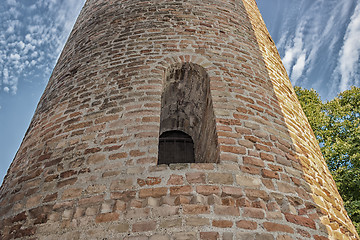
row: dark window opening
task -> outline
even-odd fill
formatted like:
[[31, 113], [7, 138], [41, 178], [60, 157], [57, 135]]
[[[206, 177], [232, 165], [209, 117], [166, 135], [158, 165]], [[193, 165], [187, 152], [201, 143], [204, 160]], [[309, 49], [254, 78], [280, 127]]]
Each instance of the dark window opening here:
[[195, 163], [194, 150], [194, 143], [191, 137], [186, 133], [181, 131], [173, 130], [174, 131], [169, 131], [162, 133], [159, 139], [159, 157], [158, 164], [186, 163]]

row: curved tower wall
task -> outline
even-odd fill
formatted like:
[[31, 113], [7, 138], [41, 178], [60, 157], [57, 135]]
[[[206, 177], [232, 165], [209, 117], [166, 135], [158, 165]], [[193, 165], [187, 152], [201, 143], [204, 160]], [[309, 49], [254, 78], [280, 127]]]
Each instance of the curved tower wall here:
[[[343, 207], [342, 201], [324, 161], [315, 138], [297, 100], [279, 56], [262, 20], [254, 0], [195, 0], [181, 1], [157, 0], [153, 1], [133, 0], [87, 0], [54, 70], [21, 146], [8, 172], [0, 191], [0, 239], [7, 239], [151, 239], [330, 239], [358, 239], [357, 234]], [[199, 145], [211, 146], [211, 153], [200, 162], [192, 164], [157, 165], [162, 99], [169, 71], [175, 66], [183, 66], [189, 63], [201, 67], [208, 77], [210, 90], [207, 102], [212, 104], [213, 111], [203, 114], [201, 121], [212, 137], [200, 141]]]

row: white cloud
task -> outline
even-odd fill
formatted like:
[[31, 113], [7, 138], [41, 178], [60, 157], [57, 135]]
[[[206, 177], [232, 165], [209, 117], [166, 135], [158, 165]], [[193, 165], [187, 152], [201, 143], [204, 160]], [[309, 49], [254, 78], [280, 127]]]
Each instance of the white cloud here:
[[282, 60], [285, 67], [288, 73], [293, 84], [295, 85], [296, 83], [302, 75], [306, 64], [306, 51], [304, 47], [304, 36], [305, 26], [307, 21], [306, 19], [301, 22], [297, 28], [294, 36], [292, 40], [286, 45], [285, 50], [285, 54]]
[[0, 90], [15, 94], [17, 92], [19, 81], [32, 81], [35, 75], [42, 83], [47, 80], [56, 61], [67, 39], [76, 18], [85, 0], [36, 0], [32, 5], [26, 4], [21, 1], [15, 0], [4, 0], [4, 4], [0, 4], [1, 13], [0, 20]]
[[13, 25], [9, 26], [8, 25], [8, 29], [7, 27], [6, 33], [13, 33], [14, 31], [15, 30]]
[[9, 73], [7, 68], [4, 68], [3, 73], [3, 82], [4, 84], [8, 84], [9, 82], [8, 81], [9, 77]]
[[16, 0], [7, 0], [7, 4], [12, 5], [17, 5], [17, 4]]
[[26, 44], [22, 41], [18, 42], [17, 44], [20, 49], [24, 49], [25, 45]]
[[21, 59], [20, 55], [16, 53], [17, 54], [10, 54], [9, 58], [12, 60], [17, 61], [19, 61]]
[[37, 51], [34, 51], [30, 56], [33, 58], [35, 58], [39, 55]]
[[306, 63], [306, 54], [303, 52], [298, 58], [295, 64], [292, 69], [292, 79], [294, 86], [298, 80], [299, 80], [302, 75], [303, 74]]
[[358, 70], [359, 59], [360, 53], [360, 43], [359, 39], [360, 33], [360, 3], [358, 3], [352, 16], [345, 35], [344, 39], [344, 43], [342, 48], [340, 52], [339, 65], [339, 69], [341, 77], [340, 88], [341, 91], [348, 89], [354, 79]]
[[32, 42], [33, 39], [32, 38], [30, 34], [28, 34], [25, 36], [25, 40], [28, 42]]

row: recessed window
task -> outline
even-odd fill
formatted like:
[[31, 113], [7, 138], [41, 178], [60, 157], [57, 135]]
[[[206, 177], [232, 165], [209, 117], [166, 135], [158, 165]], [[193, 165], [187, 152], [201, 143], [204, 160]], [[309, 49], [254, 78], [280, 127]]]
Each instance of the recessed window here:
[[176, 131], [168, 131], [161, 134], [159, 141], [159, 155], [158, 164], [184, 163], [195, 163], [194, 152], [194, 143], [191, 136], [181, 131], [174, 130]]
[[[215, 162], [219, 162], [219, 152], [216, 129], [216, 124], [210, 91], [210, 79], [205, 69], [197, 64], [187, 63], [175, 65], [168, 69], [164, 83], [164, 88], [161, 99], [160, 131], [158, 164], [170, 163]], [[174, 160], [164, 160], [164, 156], [170, 156], [170, 154], [177, 152], [170, 157], [165, 157]]]

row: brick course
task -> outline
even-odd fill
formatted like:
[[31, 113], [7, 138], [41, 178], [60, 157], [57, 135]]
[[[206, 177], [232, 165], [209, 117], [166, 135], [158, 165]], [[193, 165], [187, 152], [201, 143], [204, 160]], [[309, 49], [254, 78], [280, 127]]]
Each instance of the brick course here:
[[[123, 1], [87, 0], [49, 81], [22, 143], [0, 189], [0, 239], [145, 239], [224, 239], [359, 239], [347, 214], [310, 127], [296, 97], [276, 49], [267, 31], [254, 0], [195, 0], [183, 1], [171, 0], [145, 1], [139, 0]], [[164, 89], [167, 75], [172, 68], [190, 62], [207, 72], [213, 113], [206, 116], [210, 126], [206, 129], [213, 129], [208, 140], [219, 145], [201, 163], [157, 165], [158, 143], [160, 128], [161, 99]]]

